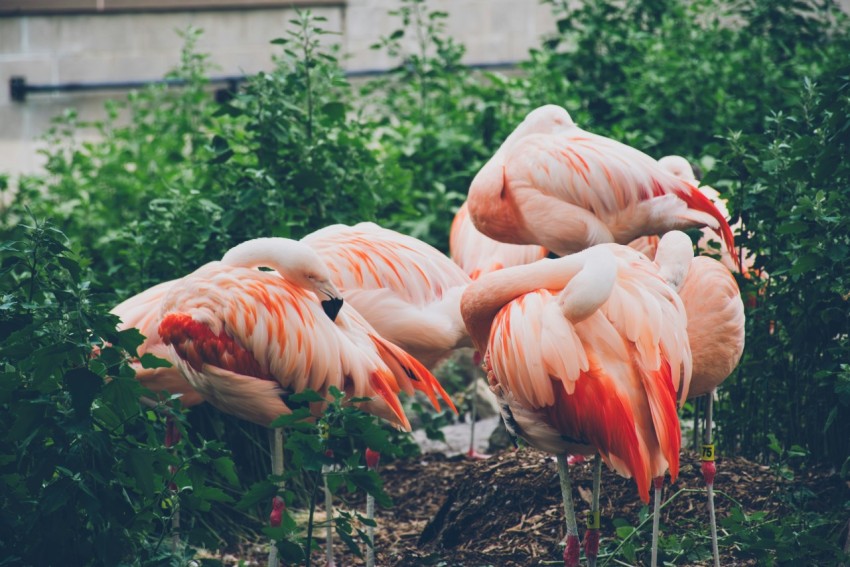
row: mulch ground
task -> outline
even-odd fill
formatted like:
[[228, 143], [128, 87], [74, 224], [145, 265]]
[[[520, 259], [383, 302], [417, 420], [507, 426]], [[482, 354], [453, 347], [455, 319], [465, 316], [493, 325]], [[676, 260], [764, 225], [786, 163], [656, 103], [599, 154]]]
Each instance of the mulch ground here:
[[[426, 566], [514, 566], [563, 565], [564, 517], [555, 462], [552, 456], [532, 449], [506, 450], [482, 462], [432, 453], [411, 461], [390, 463], [381, 469], [386, 491], [394, 500], [394, 508], [377, 510], [376, 565], [393, 567]], [[834, 510], [850, 499], [850, 486], [832, 471], [813, 469], [797, 473], [793, 481], [781, 477], [769, 468], [741, 458], [718, 459], [715, 500], [718, 519], [727, 518], [737, 507], [747, 514], [765, 511], [770, 519], [781, 516], [793, 497], [805, 494], [805, 506], [816, 511]], [[662, 512], [662, 537], [680, 537], [688, 532], [698, 532], [695, 548], [704, 550], [676, 560], [679, 565], [711, 565], [708, 535], [706, 498], [697, 454], [683, 454], [680, 475], [674, 486], [666, 482], [663, 495], [666, 504]], [[625, 480], [603, 467], [601, 506], [602, 550], [615, 548], [617, 526], [638, 526], [648, 513], [632, 480]], [[570, 467], [577, 513], [581, 519], [590, 506], [591, 460]], [[631, 539], [637, 546], [637, 565], [649, 565], [650, 518]], [[758, 565], [757, 561], [733, 545], [721, 545], [721, 565]], [[364, 562], [340, 546], [336, 557], [337, 565], [359, 565]], [[365, 505], [355, 500], [350, 503], [365, 511]], [[317, 555], [315, 565], [326, 565]], [[609, 564], [626, 565], [620, 560]]]

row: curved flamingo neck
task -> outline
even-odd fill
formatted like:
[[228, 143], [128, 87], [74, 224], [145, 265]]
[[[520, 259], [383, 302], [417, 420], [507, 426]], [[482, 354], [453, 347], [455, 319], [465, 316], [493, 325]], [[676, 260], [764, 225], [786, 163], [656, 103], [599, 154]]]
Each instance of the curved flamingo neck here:
[[249, 268], [268, 267], [276, 270], [283, 275], [290, 273], [302, 259], [314, 256], [318, 259], [314, 252], [307, 246], [297, 241], [285, 238], [271, 237], [269, 238], [258, 238], [244, 242], [232, 248], [222, 257], [221, 262], [229, 266]]
[[514, 299], [526, 293], [540, 289], [562, 290], [565, 283], [582, 269], [586, 258], [583, 252], [566, 257], [557, 259], [545, 259], [529, 264], [504, 269], [484, 275], [469, 285], [461, 298], [461, 312], [468, 331], [477, 349], [482, 353], [486, 351], [492, 323], [501, 308]]

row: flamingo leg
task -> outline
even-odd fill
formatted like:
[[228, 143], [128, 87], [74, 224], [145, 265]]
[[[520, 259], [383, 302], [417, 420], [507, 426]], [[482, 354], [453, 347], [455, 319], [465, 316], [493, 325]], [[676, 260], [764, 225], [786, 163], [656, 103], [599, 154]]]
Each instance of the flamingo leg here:
[[470, 442], [469, 449], [467, 453], [467, 457], [474, 460], [481, 460], [489, 458], [490, 455], [486, 454], [480, 453], [475, 449], [475, 429], [478, 412], [478, 408], [477, 383], [478, 379], [476, 370], [473, 370], [473, 387], [471, 392], [470, 409]]
[[[375, 552], [374, 548], [375, 532], [375, 527], [370, 524], [367, 528], [367, 536], [369, 540], [369, 544], [366, 557], [366, 567], [375, 567]], [[375, 503], [374, 496], [367, 494], [367, 518], [370, 520], [374, 520], [375, 512]]]
[[328, 475], [334, 468], [327, 466], [323, 468], [324, 490], [326, 518], [326, 549], [327, 567], [334, 567], [333, 546], [333, 498], [327, 482]]
[[600, 507], [599, 502], [601, 487], [601, 481], [602, 461], [600, 455], [597, 453], [594, 459], [594, 466], [591, 510], [588, 519], [584, 542], [585, 554], [587, 561], [589, 567], [595, 567], [598, 555], [600, 534]]
[[[367, 526], [367, 537], [369, 541], [366, 558], [366, 567], [375, 567], [375, 561], [374, 538], [375, 527], [373, 526], [375, 515], [375, 499], [371, 494], [367, 493], [367, 519], [370, 520], [370, 525]], [[380, 457], [380, 453], [367, 449], [366, 452], [366, 460], [368, 468], [377, 472]]]
[[651, 557], [651, 566], [656, 567], [657, 563], [657, 556], [659, 532], [660, 520], [660, 508], [664, 477], [660, 476], [654, 479], [654, 499], [653, 522]]
[[715, 567], [720, 567], [719, 557], [719, 553], [714, 502], [714, 494], [713, 487], [716, 471], [714, 446], [712, 442], [712, 415], [714, 391], [708, 394], [706, 405], [706, 423], [704, 431], [704, 438], [705, 442], [702, 452], [702, 471], [704, 479], [706, 483], [712, 545], [712, 550]]
[[577, 524], [572, 497], [572, 489], [569, 474], [566, 456], [560, 453], [557, 457], [558, 470], [563, 501], [565, 510], [566, 530], [566, 545], [564, 553], [564, 559], [565, 567], [579, 567], [579, 546]]
[[[278, 477], [282, 477], [284, 470], [284, 456], [283, 452], [284, 440], [283, 430], [280, 428], [275, 428], [270, 433], [271, 456], [272, 474]], [[279, 496], [275, 496], [273, 500], [272, 509], [270, 516], [270, 523], [272, 527], [276, 527], [280, 525], [284, 507], [285, 507], [283, 499]], [[273, 541], [270, 548], [268, 563], [269, 567], [278, 567], [280, 563], [277, 545]], [[283, 488], [283, 480], [281, 479], [278, 484], [279, 488]]]

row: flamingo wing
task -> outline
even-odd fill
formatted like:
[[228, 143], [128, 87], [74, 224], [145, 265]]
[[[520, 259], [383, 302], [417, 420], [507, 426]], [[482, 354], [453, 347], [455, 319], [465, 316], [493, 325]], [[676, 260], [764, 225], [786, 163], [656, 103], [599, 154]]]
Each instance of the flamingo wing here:
[[228, 266], [213, 261], [174, 285], [162, 304], [159, 331], [165, 344], [169, 345], [179, 368], [195, 388], [221, 410], [267, 426], [278, 415], [289, 411], [279, 396], [309, 388], [324, 394], [333, 385], [350, 396], [376, 398], [372, 403], [390, 409], [379, 414], [400, 426], [410, 428], [397, 396], [402, 387], [411, 388], [411, 382], [433, 388], [434, 378], [403, 351], [386, 352], [383, 340], [350, 308], [343, 307], [335, 323], [325, 315], [316, 296], [274, 273]]
[[145, 341], [139, 348], [139, 352], [147, 352], [156, 344], [161, 343], [158, 333], [159, 315], [158, 309], [165, 296], [178, 279], [158, 284], [138, 294], [127, 299], [109, 311], [122, 319], [118, 326], [119, 330], [134, 328], [138, 329], [145, 337]]
[[739, 288], [729, 269], [720, 262], [700, 255], [692, 260], [690, 269], [679, 292], [687, 314], [687, 330], [693, 354], [693, 375], [689, 397], [695, 397], [712, 391], [730, 375], [741, 359], [745, 342], [745, 320], [744, 307]]
[[427, 366], [431, 366], [454, 349], [470, 343], [459, 310], [460, 296], [470, 281], [469, 277], [446, 256], [426, 243], [370, 223], [360, 223], [354, 226], [333, 225], [312, 233], [301, 240], [321, 255], [345, 298], [382, 336], [410, 353]]
[[[111, 313], [117, 315], [121, 320], [117, 328], [121, 330], [136, 328], [146, 337], [143, 342], [137, 349], [138, 355], [151, 354], [171, 362], [169, 350], [160, 337], [158, 329], [160, 320], [159, 313], [159, 306], [170, 289], [178, 280], [161, 283], [129, 298], [112, 309]], [[166, 391], [172, 394], [181, 394], [180, 402], [184, 406], [193, 406], [204, 402], [203, 398], [187, 381], [176, 367], [144, 368], [138, 360], [131, 363], [137, 379], [146, 388], [156, 393]]]

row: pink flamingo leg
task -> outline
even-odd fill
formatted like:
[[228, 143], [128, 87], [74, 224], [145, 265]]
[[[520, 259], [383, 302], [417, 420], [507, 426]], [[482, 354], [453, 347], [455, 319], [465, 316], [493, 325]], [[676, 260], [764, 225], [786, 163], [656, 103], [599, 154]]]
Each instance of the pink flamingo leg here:
[[662, 476], [654, 478], [654, 501], [653, 524], [652, 538], [651, 557], [651, 566], [656, 567], [657, 563], [657, 555], [660, 519], [660, 513], [661, 495], [663, 487], [664, 477]]
[[564, 555], [565, 567], [579, 567], [579, 559], [580, 549], [578, 537], [577, 523], [572, 498], [572, 489], [565, 455], [558, 455], [557, 460], [560, 483], [565, 511], [566, 529], [567, 534]]
[[[366, 561], [366, 567], [375, 567], [374, 532], [374, 526], [369, 525], [367, 528], [367, 535], [370, 544], [367, 550]], [[369, 469], [377, 471], [380, 458], [380, 453], [367, 448], [365, 453], [366, 462]], [[374, 521], [375, 511], [375, 502], [374, 498], [371, 494], [367, 494], [367, 518]]]
[[[270, 432], [271, 457], [272, 465], [272, 474], [277, 477], [282, 477], [284, 470], [284, 462], [283, 453], [284, 443], [283, 430], [280, 428], [276, 428]], [[282, 498], [275, 496], [272, 503], [272, 509], [269, 520], [272, 527], [276, 527], [281, 524], [283, 511], [285, 510], [285, 504]], [[269, 567], [278, 567], [280, 561], [278, 555], [278, 550], [276, 544], [272, 542], [269, 553], [268, 563]], [[283, 488], [283, 480], [278, 480], [279, 488]]]
[[704, 434], [705, 444], [702, 451], [702, 472], [706, 484], [709, 513], [712, 544], [712, 550], [715, 567], [720, 567], [719, 556], [719, 551], [717, 533], [713, 486], [716, 473], [714, 445], [712, 443], [712, 420], [713, 400], [714, 390], [708, 394], [706, 406], [706, 424]]
[[[478, 452], [475, 448], [475, 428], [477, 417], [477, 377], [477, 370], [473, 370], [473, 379], [472, 396], [470, 402], [470, 443], [467, 455], [468, 459], [477, 460], [489, 459], [490, 455]], [[474, 368], [479, 368], [482, 358], [479, 352], [475, 351], [473, 355], [473, 360]]]
[[599, 502], [601, 482], [601, 467], [602, 463], [600, 455], [598, 453], [594, 458], [594, 467], [591, 511], [587, 523], [587, 530], [585, 534], [584, 542], [585, 556], [589, 567], [595, 567], [599, 550], [600, 530], [600, 509]]

